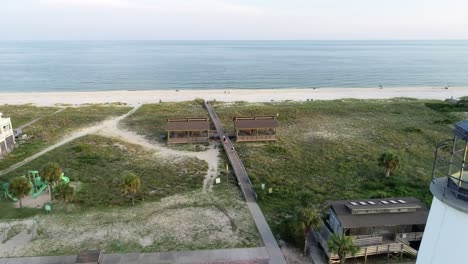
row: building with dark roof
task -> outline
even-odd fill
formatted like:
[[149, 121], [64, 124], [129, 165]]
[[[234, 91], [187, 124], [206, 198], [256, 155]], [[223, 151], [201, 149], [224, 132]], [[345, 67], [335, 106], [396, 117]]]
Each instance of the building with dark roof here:
[[245, 141], [277, 141], [276, 133], [276, 129], [280, 126], [275, 116], [259, 116], [257, 117], [236, 117], [233, 119], [236, 137], [236, 141], [240, 142]]
[[208, 142], [210, 137], [210, 123], [208, 118], [179, 118], [175, 119], [168, 119], [165, 129], [167, 132], [167, 141], [169, 144], [182, 143], [199, 143]]
[[398, 198], [374, 199], [360, 199], [333, 201], [329, 202], [329, 211], [326, 221], [318, 233], [318, 240], [331, 260], [339, 257], [328, 252], [327, 241], [332, 234], [337, 234], [352, 237], [354, 245], [359, 246], [359, 251], [356, 257], [363, 256], [367, 262], [367, 256], [371, 255], [386, 254], [388, 258], [393, 257], [400, 258], [404, 254], [416, 256], [420, 241], [422, 239], [428, 215], [428, 211], [422, 202], [415, 198], [411, 197], [402, 197]]

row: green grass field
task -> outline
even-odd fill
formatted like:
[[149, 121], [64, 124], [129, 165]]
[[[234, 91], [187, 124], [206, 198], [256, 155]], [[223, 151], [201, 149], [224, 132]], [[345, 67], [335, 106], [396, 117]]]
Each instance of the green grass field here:
[[[216, 110], [227, 130], [232, 129], [232, 116], [277, 115], [281, 126], [278, 130], [279, 141], [272, 143], [236, 143], [236, 148], [239, 152], [259, 196], [259, 202], [274, 230], [278, 231], [282, 223], [299, 207], [309, 204], [322, 208], [326, 207], [326, 201], [340, 199], [409, 196], [417, 197], [429, 205], [432, 197], [429, 188], [433, 158], [436, 143], [451, 137], [451, 124], [466, 117], [466, 113], [457, 108], [453, 113], [449, 104], [438, 101], [423, 101], [402, 98], [390, 100], [347, 100], [304, 102], [260, 103], [217, 103]], [[392, 177], [384, 178], [384, 169], [377, 165], [378, 156], [389, 151], [398, 154], [401, 158], [401, 168], [393, 173]], [[263, 182], [267, 188], [273, 188], [273, 194], [268, 194], [259, 187]]]
[[87, 127], [111, 117], [122, 115], [129, 111], [130, 107], [114, 105], [93, 105], [77, 107], [68, 107], [56, 114], [50, 115], [59, 109], [55, 107], [38, 107], [27, 105], [13, 106], [8, 105], [4, 106], [0, 106], [0, 110], [7, 116], [11, 116], [13, 127], [15, 128], [33, 120], [38, 117], [46, 116], [22, 131], [28, 137], [24, 140], [18, 140], [18, 146], [8, 155], [0, 159], [0, 170], [5, 169], [14, 164], [54, 143], [67, 134], [81, 128]]

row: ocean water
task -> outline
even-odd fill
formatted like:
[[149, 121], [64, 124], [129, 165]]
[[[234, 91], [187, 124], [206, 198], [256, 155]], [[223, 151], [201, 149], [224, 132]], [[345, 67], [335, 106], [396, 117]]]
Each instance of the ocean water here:
[[385, 87], [412, 86], [468, 86], [468, 41], [90, 41], [84, 42], [53, 41], [49, 42], [0, 42], [0, 92], [131, 90], [172, 89], [282, 88], [339, 87], [377, 87], [381, 85]]

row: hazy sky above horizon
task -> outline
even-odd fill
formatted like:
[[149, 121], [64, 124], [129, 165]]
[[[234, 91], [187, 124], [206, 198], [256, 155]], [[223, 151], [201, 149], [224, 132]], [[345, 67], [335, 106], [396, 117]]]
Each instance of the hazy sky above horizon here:
[[468, 39], [468, 0], [279, 0], [0, 0], [0, 40], [179, 40], [286, 39]]

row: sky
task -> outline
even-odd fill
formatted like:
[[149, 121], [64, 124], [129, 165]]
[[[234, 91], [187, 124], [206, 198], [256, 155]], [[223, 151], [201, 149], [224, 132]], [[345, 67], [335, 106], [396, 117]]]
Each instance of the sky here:
[[0, 40], [236, 40], [335, 40], [374, 39], [378, 40], [399, 39], [468, 39], [468, 0], [0, 0]]

